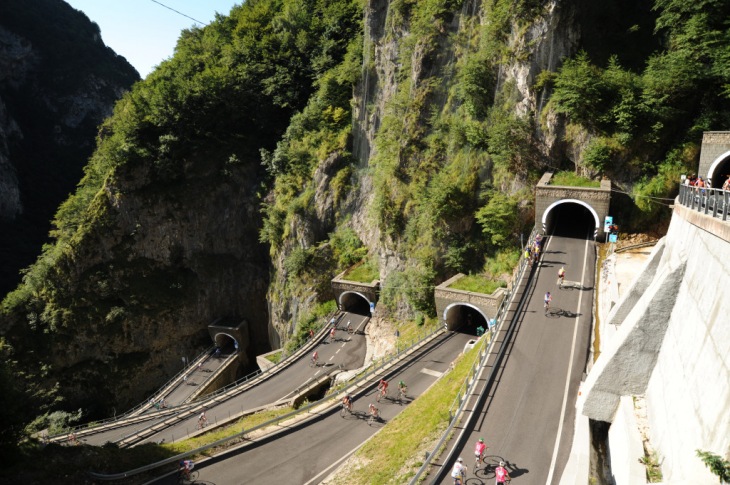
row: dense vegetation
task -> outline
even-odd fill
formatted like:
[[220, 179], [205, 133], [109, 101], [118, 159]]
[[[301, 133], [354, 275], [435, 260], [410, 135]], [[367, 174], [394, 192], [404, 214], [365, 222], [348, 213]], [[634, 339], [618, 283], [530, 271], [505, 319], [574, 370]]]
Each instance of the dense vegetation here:
[[[36, 406], [14, 415], [15, 425], [26, 424], [35, 410], [45, 411], [57, 405], [52, 399], [68, 397], [53, 391], [53, 370], [41, 357], [59, 331], [99, 322], [111, 329], [144, 314], [154, 315], [184, 300], [184, 272], [177, 267], [154, 274], [157, 281], [174, 282], [163, 290], [151, 285], [137, 288], [127, 280], [114, 289], [133, 304], [108, 301], [110, 277], [84, 288], [89, 276], [75, 274], [82, 258], [115, 230], [112, 208], [116, 200], [130, 194], [137, 173], [144, 173], [143, 189], [163, 206], [183, 203], [205, 178], [205, 189], [224, 185], [257, 187], [262, 205], [259, 240], [267, 246], [274, 270], [268, 300], [277, 318], [293, 320], [281, 333], [283, 341], [297, 342], [315, 322], [334, 308], [327, 302], [329, 277], [360, 261], [383, 270], [381, 304], [396, 317], [434, 314], [433, 286], [457, 272], [480, 274], [497, 281], [517, 263], [520, 236], [531, 230], [533, 215], [532, 187], [545, 170], [568, 170], [595, 179], [607, 175], [638, 198], [618, 215], [631, 226], [657, 219], [663, 206], [645, 197], [671, 196], [680, 172], [695, 163], [701, 131], [727, 128], [730, 63], [726, 3], [708, 0], [687, 4], [678, 0], [656, 0], [652, 12], [619, 0], [575, 11], [586, 41], [558, 70], [540, 73], [532, 87], [536, 110], [517, 109], [525, 93], [500, 69], [530, 59], [530, 45], [513, 42], [548, 13], [545, 0], [486, 0], [479, 16], [473, 11], [478, 2], [463, 0], [392, 0], [377, 44], [363, 32], [363, 3], [357, 0], [250, 0], [203, 28], [184, 31], [174, 56], [125, 96], [100, 131], [97, 149], [76, 192], [61, 205], [54, 220], [55, 244], [47, 246], [20, 286], [4, 300], [2, 309], [16, 340], [38, 354], [25, 355], [6, 345], [0, 377], [6, 397]], [[380, 105], [362, 79], [377, 79], [383, 89], [383, 46], [396, 45], [392, 94]], [[354, 138], [364, 136], [353, 127], [354, 110], [378, 120], [369, 160], [353, 154]], [[548, 151], [544, 146], [550, 118], [565, 128], [566, 137]], [[645, 40], [637, 50], [624, 43], [599, 42], [590, 35], [622, 39], [628, 29], [631, 40]], [[3, 423], [3, 442], [12, 443], [23, 431]], [[125, 265], [130, 254], [120, 253], [108, 265]], [[293, 299], [303, 303], [296, 313], [286, 306]], [[46, 385], [34, 388], [25, 384], [36, 379]]]

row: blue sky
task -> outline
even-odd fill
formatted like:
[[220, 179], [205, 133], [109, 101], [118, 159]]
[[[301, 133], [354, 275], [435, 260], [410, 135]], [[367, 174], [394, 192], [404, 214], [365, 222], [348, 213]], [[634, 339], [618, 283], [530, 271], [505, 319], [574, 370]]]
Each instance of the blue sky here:
[[227, 15], [234, 5], [243, 3], [243, 0], [156, 0], [79, 0], [64, 0], [76, 9], [82, 11], [93, 21], [99, 25], [104, 43], [117, 53], [125, 57], [138, 71], [143, 79], [157, 64], [173, 55], [176, 43], [182, 30], [199, 24], [165, 7], [166, 6], [204, 23], [210, 22], [214, 17], [216, 12]]

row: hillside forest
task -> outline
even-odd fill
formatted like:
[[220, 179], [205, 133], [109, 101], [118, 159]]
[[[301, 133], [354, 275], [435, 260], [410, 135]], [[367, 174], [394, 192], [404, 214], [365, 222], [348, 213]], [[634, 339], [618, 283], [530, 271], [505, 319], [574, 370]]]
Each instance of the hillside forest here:
[[730, 3], [719, 0], [607, 0], [603, 2], [541, 0], [249, 0], [204, 27], [182, 31], [174, 55], [124, 94], [98, 129], [94, 151], [74, 192], [59, 205], [52, 220], [51, 240], [22, 275], [22, 282], [4, 297], [0, 313], [2, 442], [7, 447], [57, 420], [103, 417], [138, 402], [173, 374], [181, 354], [210, 345], [206, 325], [223, 315], [250, 323], [249, 357], [298, 340], [333, 305], [330, 278], [361, 260], [374, 269], [382, 284], [378, 311], [397, 321], [434, 317], [433, 287], [460, 271], [501, 282], [519, 260], [520, 235], [528, 234], [534, 223], [534, 186], [545, 171], [568, 172], [580, 179], [610, 178], [614, 185], [613, 214], [627, 232], [645, 231], [665, 223], [680, 175], [696, 170], [702, 132], [730, 127]]

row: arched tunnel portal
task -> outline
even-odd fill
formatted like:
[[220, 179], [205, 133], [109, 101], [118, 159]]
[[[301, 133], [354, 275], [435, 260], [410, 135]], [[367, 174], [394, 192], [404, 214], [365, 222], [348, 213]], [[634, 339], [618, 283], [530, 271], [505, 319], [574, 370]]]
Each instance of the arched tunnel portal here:
[[548, 206], [544, 212], [542, 218], [542, 222], [545, 234], [573, 238], [596, 237], [601, 226], [599, 217], [595, 209], [585, 202], [577, 199], [563, 199], [555, 202]]
[[353, 291], [344, 291], [340, 296], [339, 300], [340, 308], [345, 311], [365, 316], [370, 316], [370, 302], [368, 298], [361, 293]]
[[237, 352], [239, 348], [239, 344], [237, 340], [231, 335], [226, 333], [216, 333], [214, 337], [214, 342], [216, 346], [220, 349], [222, 354], [226, 355]]
[[485, 314], [477, 307], [468, 303], [459, 302], [448, 305], [444, 310], [443, 317], [447, 330], [460, 332], [472, 335], [477, 335], [477, 328], [481, 327], [485, 331], [488, 329], [487, 318]]
[[706, 176], [711, 182], [711, 188], [721, 188], [730, 175], [730, 151], [729, 151], [722, 154], [713, 161]]

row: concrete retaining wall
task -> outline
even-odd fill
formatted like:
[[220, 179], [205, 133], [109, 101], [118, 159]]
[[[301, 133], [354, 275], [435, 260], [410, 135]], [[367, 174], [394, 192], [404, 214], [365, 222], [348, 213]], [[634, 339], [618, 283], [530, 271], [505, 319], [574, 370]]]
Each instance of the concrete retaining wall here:
[[644, 455], [643, 443], [638, 428], [633, 406], [633, 401], [631, 397], [622, 397], [613, 422], [609, 430], [610, 463], [615, 485], [634, 485], [647, 483], [645, 468], [639, 461]]
[[626, 297], [627, 305], [618, 304], [612, 316], [625, 314], [618, 333], [599, 357], [586, 379], [579, 409], [594, 420], [614, 421], [620, 397], [645, 393], [650, 428], [649, 437], [661, 460], [665, 482], [717, 483], [716, 479], [696, 456], [696, 448], [725, 456], [730, 450], [730, 299], [727, 295], [730, 284], [730, 225], [676, 205], [662, 254], [658, 247], [653, 256], [662, 255], [659, 263], [653, 258], [647, 263], [646, 272], [654, 275], [649, 285], [641, 275]]

